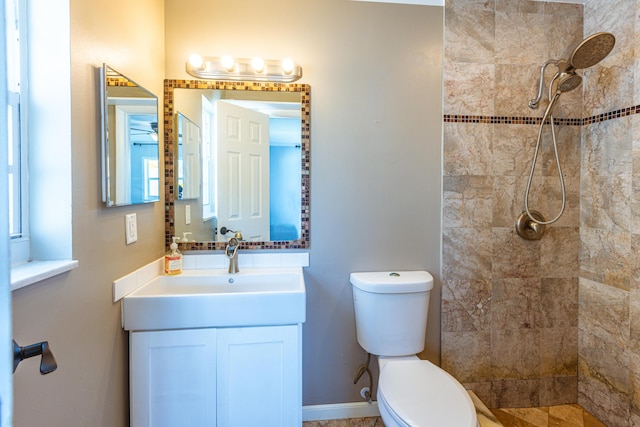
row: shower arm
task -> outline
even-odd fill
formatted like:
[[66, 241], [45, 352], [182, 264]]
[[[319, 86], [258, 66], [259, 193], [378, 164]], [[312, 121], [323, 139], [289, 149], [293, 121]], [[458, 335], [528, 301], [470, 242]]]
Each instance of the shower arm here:
[[539, 83], [538, 93], [536, 98], [529, 101], [528, 105], [530, 109], [536, 109], [542, 97], [544, 86], [544, 74], [547, 66], [552, 64], [557, 66], [561, 60], [551, 59], [544, 63], [542, 67], [541, 67]]

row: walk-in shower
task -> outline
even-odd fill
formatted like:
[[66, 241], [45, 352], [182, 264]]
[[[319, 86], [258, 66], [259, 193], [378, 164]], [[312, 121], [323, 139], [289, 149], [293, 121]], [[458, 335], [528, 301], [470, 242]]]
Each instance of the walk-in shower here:
[[[600, 32], [586, 38], [564, 59], [551, 59], [541, 66], [537, 97], [529, 101], [529, 108], [537, 109], [543, 96], [545, 71], [549, 65], [554, 65], [557, 69], [549, 84], [548, 93], [549, 102], [542, 117], [524, 198], [524, 210], [518, 217], [516, 221], [516, 230], [522, 239], [533, 240], [539, 240], [544, 233], [545, 226], [556, 222], [564, 212], [566, 201], [566, 192], [559, 159], [554, 125], [553, 110], [557, 102], [562, 94], [578, 88], [582, 82], [582, 77], [575, 71], [593, 66], [603, 60], [611, 51], [615, 44], [615, 38], [612, 33]], [[529, 195], [533, 178], [538, 154], [541, 148], [543, 129], [548, 119], [550, 127], [555, 159], [561, 190], [561, 207], [557, 215], [552, 219], [547, 221], [541, 213], [529, 208]]]

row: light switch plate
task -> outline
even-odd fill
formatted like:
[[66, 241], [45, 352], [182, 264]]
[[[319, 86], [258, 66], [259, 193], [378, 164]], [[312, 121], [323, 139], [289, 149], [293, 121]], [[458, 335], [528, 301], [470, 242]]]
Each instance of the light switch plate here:
[[191, 224], [191, 205], [186, 205], [185, 208], [185, 224], [187, 225]]
[[126, 244], [128, 245], [133, 243], [137, 241], [137, 222], [136, 213], [134, 213], [125, 215], [125, 224]]

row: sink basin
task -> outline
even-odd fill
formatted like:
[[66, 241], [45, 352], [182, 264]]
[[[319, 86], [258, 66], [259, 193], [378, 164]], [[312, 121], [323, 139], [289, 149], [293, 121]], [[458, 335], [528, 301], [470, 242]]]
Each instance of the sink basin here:
[[306, 314], [306, 292], [302, 268], [272, 268], [258, 269], [246, 268], [235, 274], [230, 274], [221, 269], [201, 270], [186, 270], [179, 276], [158, 276], [123, 298], [123, 326], [125, 330], [155, 330], [221, 327], [295, 324], [304, 322]]

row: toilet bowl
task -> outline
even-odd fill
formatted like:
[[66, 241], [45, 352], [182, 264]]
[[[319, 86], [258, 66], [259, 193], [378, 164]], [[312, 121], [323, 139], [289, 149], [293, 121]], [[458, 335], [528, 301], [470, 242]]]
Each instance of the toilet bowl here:
[[469, 395], [459, 382], [446, 372], [429, 361], [421, 360], [414, 356], [410, 358], [379, 358], [380, 374], [377, 395], [378, 407], [386, 427], [403, 427], [407, 426], [418, 427], [436, 426], [441, 427], [477, 427], [477, 419], [474, 405]]
[[353, 286], [353, 295], [356, 320], [357, 340], [361, 347], [369, 353], [378, 356], [380, 372], [377, 395], [379, 411], [386, 427], [476, 427], [478, 422], [474, 405], [468, 393], [455, 378], [431, 362], [419, 359], [416, 354], [424, 350], [427, 317], [430, 291], [433, 286], [433, 277], [426, 271], [387, 272], [351, 273], [350, 280]]

